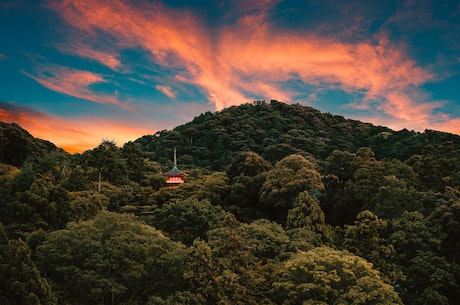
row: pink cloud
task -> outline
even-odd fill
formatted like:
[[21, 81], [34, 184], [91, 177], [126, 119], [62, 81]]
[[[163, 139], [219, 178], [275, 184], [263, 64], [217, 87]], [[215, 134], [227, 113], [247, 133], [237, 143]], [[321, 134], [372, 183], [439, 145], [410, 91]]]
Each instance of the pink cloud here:
[[71, 54], [77, 55], [84, 58], [88, 58], [100, 63], [112, 69], [112, 70], [116, 70], [121, 67], [121, 63], [118, 57], [120, 56], [114, 52], [109, 52], [98, 50], [91, 46], [87, 44], [76, 41], [62, 45], [57, 47], [62, 51]]
[[[175, 77], [176, 81], [198, 86], [217, 110], [262, 96], [287, 101], [301, 93], [287, 87], [285, 83], [291, 80], [299, 80], [305, 84], [343, 90], [350, 93], [357, 92], [364, 94], [364, 100], [354, 102], [354, 106], [364, 109], [375, 108], [374, 104], [379, 104], [376, 109], [410, 126], [416, 124], [430, 124], [433, 110], [440, 106], [440, 102], [432, 102], [416, 87], [434, 79], [434, 75], [419, 66], [406, 54], [404, 45], [391, 43], [383, 33], [374, 37], [377, 42], [345, 42], [333, 37], [321, 37], [315, 34], [276, 30], [267, 17], [268, 10], [277, 1], [259, 1], [256, 6], [242, 6], [243, 1], [235, 1], [237, 10], [245, 13], [233, 23], [213, 29], [214, 36], [192, 12], [172, 9], [157, 3], [145, 3], [133, 6], [121, 0], [105, 1], [50, 1], [50, 7], [57, 11], [68, 24], [94, 38], [99, 37], [103, 33], [110, 36], [119, 49], [140, 48], [151, 53], [156, 63], [179, 71]], [[169, 96], [175, 96], [166, 86], [156, 88]], [[98, 53], [85, 52], [85, 56], [98, 60]], [[94, 82], [104, 80], [94, 78]]]
[[381, 105], [380, 104], [380, 109], [386, 113], [398, 119], [406, 121], [418, 122], [427, 123], [433, 110], [443, 105], [440, 102], [436, 103], [422, 104], [418, 104], [413, 101], [407, 94], [394, 92], [394, 93], [389, 92], [387, 96], [387, 102]]
[[78, 98], [102, 104], [113, 104], [126, 109], [132, 109], [132, 106], [117, 100], [116, 93], [110, 94], [96, 93], [89, 87], [96, 84], [107, 82], [104, 78], [98, 74], [92, 72], [74, 69], [58, 66], [50, 66], [46, 68], [42, 68], [38, 76], [27, 74], [25, 74], [45, 87], [51, 90]]
[[177, 91], [176, 93], [171, 87], [163, 85], [156, 85], [155, 88], [160, 91], [167, 96], [172, 99], [175, 99], [177, 95]]
[[447, 119], [442, 121], [444, 122], [434, 122], [434, 123], [430, 125], [430, 129], [448, 132], [460, 135], [460, 119], [456, 118], [457, 119]]

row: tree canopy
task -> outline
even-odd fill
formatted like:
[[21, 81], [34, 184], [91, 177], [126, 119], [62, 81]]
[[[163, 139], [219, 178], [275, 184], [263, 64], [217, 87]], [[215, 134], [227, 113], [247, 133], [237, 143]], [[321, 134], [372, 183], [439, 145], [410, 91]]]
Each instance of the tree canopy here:
[[[456, 304], [460, 298], [460, 237], [460, 136], [427, 130], [423, 133], [405, 130], [398, 131], [333, 115], [300, 105], [258, 101], [213, 113], [207, 112], [172, 130], [163, 130], [119, 146], [113, 141], [103, 140], [98, 146], [83, 153], [70, 155], [48, 143], [34, 138], [15, 124], [1, 124], [0, 133], [0, 304], [157, 304], [226, 304], [406, 304], [411, 305]], [[172, 150], [176, 146], [178, 151], [177, 166], [189, 175], [179, 187], [164, 187], [165, 178], [162, 174], [173, 166]]]

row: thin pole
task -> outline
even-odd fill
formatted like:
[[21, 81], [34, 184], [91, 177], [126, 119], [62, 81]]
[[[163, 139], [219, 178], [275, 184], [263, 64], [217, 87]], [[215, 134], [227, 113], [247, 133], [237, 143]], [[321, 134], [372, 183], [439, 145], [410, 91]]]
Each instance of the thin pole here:
[[178, 166], [177, 165], [176, 156], [176, 148], [174, 148], [174, 167]]

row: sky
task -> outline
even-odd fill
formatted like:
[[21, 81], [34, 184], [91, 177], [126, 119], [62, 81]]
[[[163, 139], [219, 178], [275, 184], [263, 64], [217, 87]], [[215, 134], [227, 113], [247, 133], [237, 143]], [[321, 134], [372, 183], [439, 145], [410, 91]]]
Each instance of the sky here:
[[334, 114], [400, 130], [404, 128], [422, 132], [429, 129], [460, 134], [460, 0], [304, 0], [197, 0], [193, 1], [103, 0], [0, 0], [0, 121], [19, 124], [34, 136], [47, 140], [72, 153], [94, 148], [104, 140], [113, 140], [120, 146], [129, 141], [186, 123], [205, 111], [219, 111], [227, 107], [260, 100], [296, 103]]

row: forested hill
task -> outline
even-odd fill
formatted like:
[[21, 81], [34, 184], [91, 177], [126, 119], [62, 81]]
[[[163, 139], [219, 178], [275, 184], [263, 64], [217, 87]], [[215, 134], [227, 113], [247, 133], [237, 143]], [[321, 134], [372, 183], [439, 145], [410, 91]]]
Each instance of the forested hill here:
[[51, 152], [60, 151], [62, 150], [58, 148], [51, 142], [33, 137], [30, 133], [14, 123], [11, 124], [0, 122], [0, 163], [4, 163], [19, 167], [23, 164], [28, 157], [40, 157]]
[[152, 153], [151, 157], [164, 164], [171, 160], [171, 151], [173, 147], [178, 147], [178, 162], [184, 166], [191, 166], [207, 167], [214, 170], [222, 170], [226, 168], [237, 153], [243, 151], [254, 151], [273, 163], [293, 153], [311, 154], [318, 160], [326, 159], [334, 150], [354, 152], [361, 147], [370, 147], [378, 159], [387, 158], [395, 158], [403, 161], [418, 153], [428, 144], [435, 146], [450, 140], [456, 148], [460, 148], [460, 136], [436, 131], [427, 130], [423, 133], [405, 130], [395, 131], [388, 128], [345, 118], [341, 116], [324, 113], [310, 107], [298, 105], [290, 105], [276, 101], [266, 102], [257, 101], [252, 104], [246, 104], [231, 107], [215, 113], [207, 112], [196, 117], [193, 121], [177, 127], [170, 131], [165, 130], [139, 138], [135, 142], [141, 144], [144, 151]]
[[[35, 139], [18, 125], [1, 124], [0, 197], [0, 304], [90, 305], [94, 304], [167, 305], [263, 304], [267, 305], [310, 304], [454, 305], [460, 297], [460, 136], [433, 131], [419, 132], [393, 130], [320, 112], [312, 108], [273, 102], [240, 105], [215, 113], [204, 113], [185, 125], [136, 140], [119, 147], [112, 141], [104, 141], [98, 146], [81, 154], [68, 154], [48, 142]], [[178, 166], [188, 174], [184, 183], [176, 187], [165, 187], [166, 179], [163, 174], [171, 166], [173, 146], [178, 148]]]

